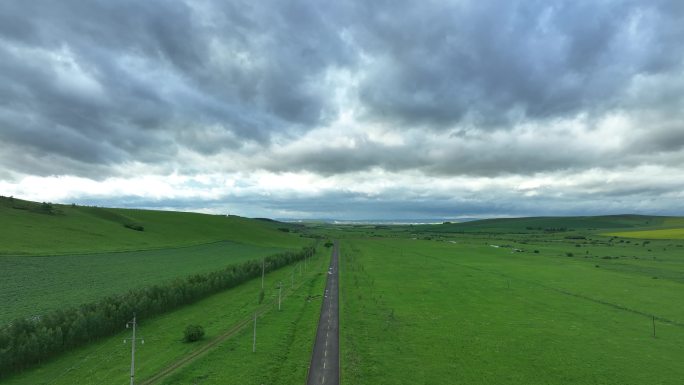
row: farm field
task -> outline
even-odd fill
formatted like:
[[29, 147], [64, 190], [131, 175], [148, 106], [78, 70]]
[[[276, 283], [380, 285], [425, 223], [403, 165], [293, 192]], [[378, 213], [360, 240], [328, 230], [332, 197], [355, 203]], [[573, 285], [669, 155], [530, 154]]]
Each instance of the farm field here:
[[285, 250], [285, 248], [266, 247], [225, 241], [186, 247], [140, 251], [50, 256], [8, 256], [0, 257], [0, 301], [3, 305], [0, 309], [0, 325], [15, 318], [42, 314], [47, 311], [97, 300], [106, 296], [122, 293], [130, 289], [158, 284], [180, 277], [217, 270], [231, 264], [236, 264], [252, 259], [264, 257]]
[[639, 231], [632, 231], [609, 233], [605, 235], [613, 236], [631, 238], [654, 239], [684, 239], [684, 228], [674, 228], [670, 229], [649, 230]]
[[[312, 259], [308, 270], [300, 272], [301, 264], [282, 268], [266, 275], [265, 280], [266, 295], [263, 306], [257, 303], [262, 280], [257, 279], [153, 319], [141, 321], [137, 334], [145, 339], [145, 345], [138, 345], [136, 352], [136, 383], [142, 384], [148, 378], [173, 363], [211, 343], [234, 325], [251, 316], [257, 309], [268, 310], [258, 318], [257, 354], [251, 355], [251, 322], [234, 337], [223, 342], [200, 358], [196, 365], [191, 363], [177, 374], [164, 379], [165, 383], [177, 383], [187, 378], [203, 384], [216, 383], [225, 384], [229, 377], [241, 378], [245, 384], [245, 378], [253, 378], [252, 374], [259, 373], [260, 378], [304, 378], [309, 361], [300, 359], [309, 355], [315, 331], [315, 325], [321, 300], [307, 301], [310, 295], [319, 294], [329, 256], [329, 250], [321, 247]], [[120, 384], [128, 382], [130, 366], [130, 346], [121, 342], [131, 334], [122, 326], [121, 333], [76, 350], [64, 354], [40, 366], [4, 380], [3, 384], [49, 385], [72, 384]], [[181, 341], [183, 329], [189, 324], [201, 324], [207, 332], [203, 340], [190, 344]], [[283, 281], [283, 311], [277, 312], [277, 284]], [[294, 290], [290, 287], [294, 276]]]
[[[343, 384], [396, 384], [437, 383], [472, 384], [679, 384], [684, 376], [684, 368], [679, 362], [684, 353], [684, 257], [681, 241], [635, 242], [596, 236], [589, 239], [567, 239], [558, 235], [523, 236], [512, 234], [440, 234], [441, 241], [404, 238], [382, 239], [376, 230], [374, 238], [362, 237], [357, 230], [341, 241], [341, 301], [340, 328], [342, 379]], [[653, 316], [657, 337], [653, 338]]]

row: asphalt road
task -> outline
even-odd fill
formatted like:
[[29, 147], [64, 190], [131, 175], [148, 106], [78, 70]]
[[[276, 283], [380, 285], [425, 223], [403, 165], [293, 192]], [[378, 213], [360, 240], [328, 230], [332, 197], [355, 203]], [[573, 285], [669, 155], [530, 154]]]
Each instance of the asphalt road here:
[[335, 242], [332, 253], [330, 266], [328, 272], [325, 293], [323, 299], [317, 333], [308, 374], [307, 385], [322, 385], [326, 384], [335, 385], [339, 385], [339, 305], [338, 296], [339, 292], [338, 277], [338, 262], [339, 250], [338, 243]]

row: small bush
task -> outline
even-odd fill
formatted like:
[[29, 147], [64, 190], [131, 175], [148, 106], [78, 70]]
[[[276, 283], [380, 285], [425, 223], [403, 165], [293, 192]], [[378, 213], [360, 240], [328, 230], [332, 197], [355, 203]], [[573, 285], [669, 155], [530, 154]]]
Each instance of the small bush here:
[[205, 333], [203, 327], [199, 325], [189, 325], [185, 328], [184, 333], [184, 341], [187, 342], [194, 342], [199, 340], [203, 337]]
[[139, 224], [131, 223], [127, 223], [123, 224], [124, 227], [137, 231], [144, 231], [144, 226]]
[[574, 257], [574, 254], [570, 252], [567, 252], [566, 255], [568, 257]]
[[328, 241], [323, 245], [327, 248], [329, 248], [333, 246], [333, 243], [329, 241]]
[[54, 206], [50, 203], [44, 202], [39, 205], [29, 205], [25, 208], [23, 209], [27, 209], [30, 211], [41, 214], [53, 215], [56, 214]]

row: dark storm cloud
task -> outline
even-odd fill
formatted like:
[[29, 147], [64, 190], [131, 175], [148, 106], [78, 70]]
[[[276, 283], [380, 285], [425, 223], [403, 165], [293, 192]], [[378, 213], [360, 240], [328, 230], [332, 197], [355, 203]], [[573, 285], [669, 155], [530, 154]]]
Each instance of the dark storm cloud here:
[[410, 2], [389, 6], [382, 2], [366, 2], [362, 23], [355, 31], [359, 44], [373, 60], [369, 80], [362, 85], [361, 97], [370, 114], [380, 120], [394, 119], [401, 124], [425, 124], [437, 128], [447, 128], [456, 123], [467, 123], [479, 126], [507, 126], [527, 118], [540, 119], [572, 116], [578, 113], [600, 114], [621, 106], [625, 92], [634, 76], [671, 72], [675, 76], [682, 68], [681, 40], [684, 35], [682, 7], [675, 7], [676, 2], [508, 1], [480, 1], [476, 2], [442, 2], [429, 4]]
[[[154, 163], [163, 162], [173, 157], [179, 147], [187, 147], [201, 153], [240, 147], [239, 142], [249, 141], [267, 143], [273, 131], [308, 130], [335, 114], [324, 95], [328, 91], [319, 88], [318, 78], [329, 65], [346, 65], [352, 58], [322, 12], [305, 2], [258, 4], [250, 2], [199, 2], [191, 4], [163, 1], [76, 2], [29, 1], [25, 2], [2, 2], [0, 8], [0, 140], [19, 145], [36, 156], [51, 153], [85, 163], [114, 164], [132, 160]], [[224, 140], [207, 142], [207, 129]]]
[[[620, 158], [620, 165], [635, 165], [655, 160], [673, 165], [684, 144], [684, 95], [683, 66], [684, 8], [679, 1], [345, 1], [326, 3], [303, 1], [66, 1], [8, 1], [0, 3], [0, 140], [6, 144], [0, 151], [3, 166], [24, 174], [68, 174], [99, 178], [115, 173], [118, 166], [136, 162], [159, 168], [198, 170], [205, 164], [183, 165], [179, 154], [240, 156], [255, 159], [246, 166], [274, 171], [308, 171], [325, 175], [378, 168], [389, 171], [415, 170], [432, 175], [497, 175], [608, 167]], [[377, 124], [409, 137], [401, 147], [367, 141], [348, 149], [333, 148], [324, 143], [306, 150], [288, 150], [288, 144], [335, 121], [342, 110], [354, 107], [359, 115], [354, 123], [359, 127]], [[623, 129], [623, 146], [607, 149], [577, 145], [564, 133], [547, 135], [555, 121], [583, 116], [588, 122], [587, 132], [609, 114], [623, 114], [640, 126]], [[517, 125], [535, 123], [539, 140], [491, 139], [488, 135], [514, 131]], [[450, 135], [461, 140], [422, 140], [416, 131]], [[348, 73], [355, 83], [335, 77], [336, 71]], [[346, 91], [343, 97], [336, 95], [336, 86]]]

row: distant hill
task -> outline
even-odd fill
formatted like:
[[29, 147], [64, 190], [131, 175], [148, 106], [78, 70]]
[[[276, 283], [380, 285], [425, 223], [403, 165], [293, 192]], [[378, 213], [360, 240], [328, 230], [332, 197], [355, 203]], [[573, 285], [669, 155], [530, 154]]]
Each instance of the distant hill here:
[[278, 247], [300, 247], [308, 242], [295, 234], [300, 226], [269, 220], [250, 219], [236, 216], [214, 215], [180, 212], [110, 208], [33, 202], [9, 197], [0, 197], [0, 255], [41, 255], [86, 252], [135, 250], [192, 245], [217, 241], [229, 241]]
[[457, 223], [448, 223], [439, 225], [414, 227], [415, 231], [422, 232], [469, 233], [543, 233], [578, 231], [618, 231], [655, 229], [681, 227], [684, 223], [684, 218], [660, 216], [634, 215], [628, 214], [626, 215], [590, 216], [568, 217], [536, 217], [488, 219]]

